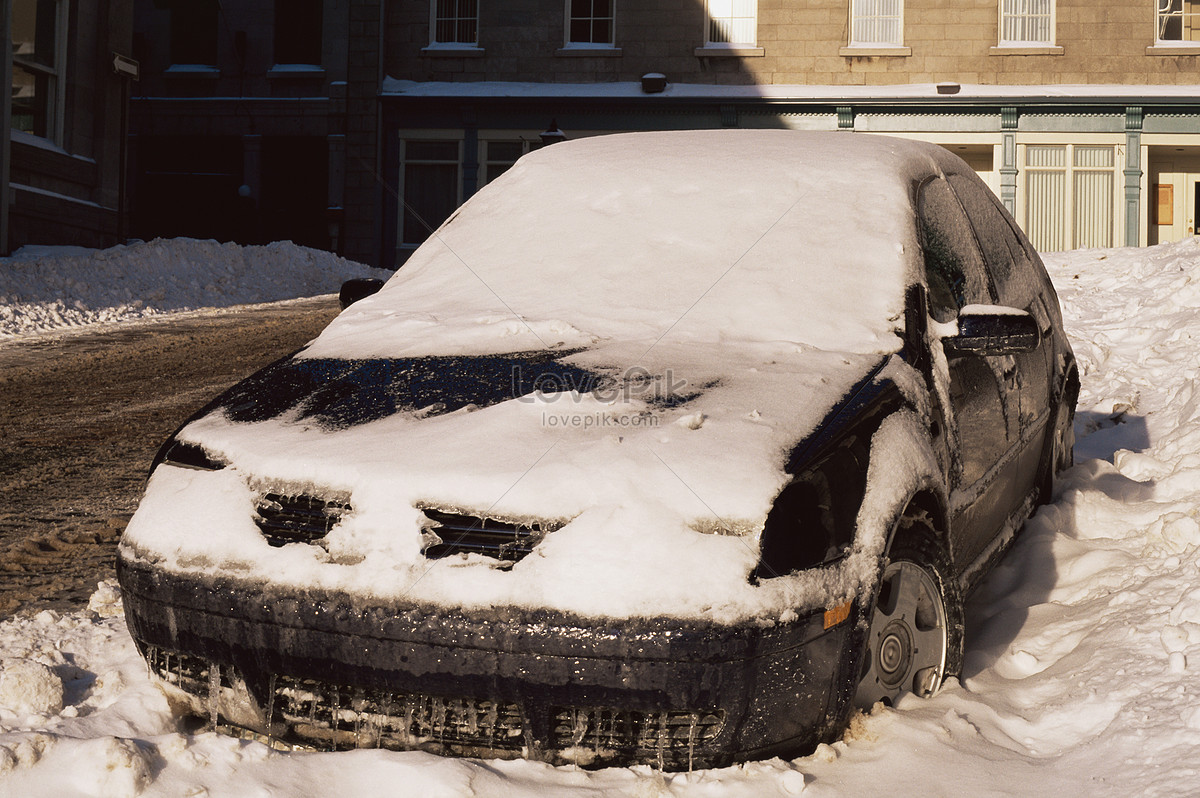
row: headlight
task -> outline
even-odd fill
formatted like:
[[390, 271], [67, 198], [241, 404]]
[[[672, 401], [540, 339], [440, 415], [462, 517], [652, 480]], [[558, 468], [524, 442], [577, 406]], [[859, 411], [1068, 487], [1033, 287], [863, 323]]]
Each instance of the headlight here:
[[224, 464], [212, 458], [198, 445], [181, 441], [171, 437], [162, 447], [151, 465], [151, 472], [161, 463], [165, 462], [177, 466], [202, 470], [218, 470], [223, 468]]
[[753, 581], [781, 576], [798, 571], [827, 565], [843, 558], [853, 543], [857, 515], [865, 490], [868, 437], [851, 433], [844, 437], [827, 455], [801, 472], [777, 497], [763, 529], [760, 560], [751, 577]]

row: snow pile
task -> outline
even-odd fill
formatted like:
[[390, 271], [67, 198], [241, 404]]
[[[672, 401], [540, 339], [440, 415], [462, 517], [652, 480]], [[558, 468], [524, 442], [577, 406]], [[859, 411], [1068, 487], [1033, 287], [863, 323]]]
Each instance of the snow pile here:
[[8, 258], [0, 258], [0, 339], [97, 323], [122, 321], [184, 310], [233, 306], [336, 293], [343, 280], [363, 276], [389, 277], [391, 272], [373, 269], [326, 252], [283, 242], [248, 247], [206, 240], [179, 238], [156, 240], [94, 251], [71, 247], [23, 247]]
[[1085, 251], [1047, 256], [1083, 372], [1076, 467], [1067, 473], [1054, 504], [1038, 512], [1013, 550], [974, 597], [968, 611], [968, 649], [964, 677], [931, 700], [910, 699], [855, 721], [846, 740], [791, 762], [776, 760], [689, 774], [658, 774], [647, 768], [584, 771], [535, 763], [445, 759], [422, 753], [355, 752], [328, 754], [274, 753], [259, 744], [182, 730], [151, 683], [115, 609], [120, 601], [112, 584], [103, 585], [87, 611], [61, 616], [51, 612], [0, 622], [0, 660], [35, 662], [55, 673], [63, 684], [64, 708], [0, 709], [0, 796], [204, 796], [372, 794], [415, 796], [537, 797], [695, 796], [699, 797], [889, 795], [1175, 795], [1193, 793], [1200, 768], [1200, 472], [1200, 396], [1194, 386], [1200, 373], [1200, 243], [1186, 242], [1152, 248]]

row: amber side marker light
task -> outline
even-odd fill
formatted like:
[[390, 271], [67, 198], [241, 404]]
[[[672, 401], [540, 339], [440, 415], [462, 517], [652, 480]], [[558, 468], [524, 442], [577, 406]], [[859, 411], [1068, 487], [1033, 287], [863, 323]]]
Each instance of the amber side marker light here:
[[849, 616], [852, 602], [848, 601], [831, 609], [827, 609], [824, 613], [824, 629], [827, 630], [845, 621]]

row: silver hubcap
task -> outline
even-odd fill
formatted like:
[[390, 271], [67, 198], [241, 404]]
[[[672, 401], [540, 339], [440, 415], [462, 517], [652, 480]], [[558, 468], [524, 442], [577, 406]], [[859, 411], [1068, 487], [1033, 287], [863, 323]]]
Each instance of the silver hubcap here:
[[898, 561], [889, 564], [884, 572], [871, 623], [865, 663], [855, 702], [861, 708], [868, 709], [878, 701], [893, 703], [902, 692], [908, 691], [924, 696], [932, 694], [941, 683], [944, 672], [948, 641], [945, 606], [934, 579], [927, 570], [912, 562]]

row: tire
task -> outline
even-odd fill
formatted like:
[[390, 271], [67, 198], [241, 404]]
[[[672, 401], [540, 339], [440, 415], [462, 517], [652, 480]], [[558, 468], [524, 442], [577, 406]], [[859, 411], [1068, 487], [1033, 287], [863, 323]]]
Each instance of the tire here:
[[926, 522], [907, 515], [901, 520], [872, 601], [868, 631], [854, 703], [859, 709], [868, 710], [880, 701], [892, 706], [905, 692], [925, 697], [934, 695], [948, 678], [960, 675], [963, 654], [963, 603], [957, 581], [953, 578], [948, 555]]
[[1047, 504], [1052, 501], [1055, 482], [1059, 475], [1074, 465], [1073, 452], [1075, 440], [1073, 427], [1075, 406], [1074, 397], [1064, 396], [1057, 406], [1054, 413], [1054, 424], [1046, 444], [1042, 467], [1038, 499], [1038, 504]]

